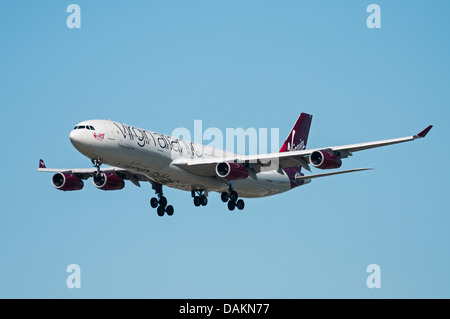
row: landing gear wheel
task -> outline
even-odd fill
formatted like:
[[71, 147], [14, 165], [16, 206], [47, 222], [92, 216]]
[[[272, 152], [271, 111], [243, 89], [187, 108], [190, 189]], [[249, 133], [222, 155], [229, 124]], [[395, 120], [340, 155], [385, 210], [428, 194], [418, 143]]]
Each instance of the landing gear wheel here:
[[230, 200], [227, 205], [229, 210], [232, 211], [235, 209], [236, 205], [236, 204], [235, 202]]
[[150, 204], [152, 208], [156, 208], [157, 207], [159, 203], [157, 198], [155, 197], [153, 197], [152, 199], [151, 197]]
[[236, 204], [236, 206], [239, 210], [243, 210], [245, 205], [244, 201], [241, 199], [239, 199]]
[[164, 208], [166, 207], [167, 203], [167, 199], [163, 196], [161, 196], [159, 200], [159, 205]]
[[166, 197], [163, 196], [163, 185], [155, 182], [152, 182], [152, 187], [155, 191], [156, 195], [156, 197], [151, 198], [150, 203], [151, 207], [157, 209], [157, 212], [158, 216], [163, 216], [166, 212], [168, 216], [172, 216], [174, 212], [174, 209], [172, 205], [167, 205], [167, 201]]
[[165, 212], [169, 215], [167, 216], [172, 216], [174, 212], [174, 209], [172, 205], [168, 205], [165, 210], [167, 211]]
[[238, 198], [238, 195], [236, 191], [231, 191], [229, 197], [230, 201], [236, 202]]
[[208, 202], [207, 196], [209, 192], [201, 189], [194, 189], [192, 190], [191, 191], [191, 196], [193, 197], [194, 205], [197, 207], [202, 206], [206, 206]]
[[158, 206], [157, 211], [158, 216], [162, 216], [161, 217], [163, 216], [165, 211], [164, 207], [160, 206]]
[[229, 196], [227, 192], [222, 192], [221, 194], [221, 198], [222, 202], [227, 202], [229, 200]]

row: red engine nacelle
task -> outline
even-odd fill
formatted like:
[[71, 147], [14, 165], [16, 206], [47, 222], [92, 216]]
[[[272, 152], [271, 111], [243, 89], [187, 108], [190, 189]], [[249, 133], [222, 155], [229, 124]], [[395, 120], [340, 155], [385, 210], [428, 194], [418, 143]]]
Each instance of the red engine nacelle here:
[[236, 163], [223, 162], [216, 164], [216, 173], [218, 177], [224, 178], [228, 180], [236, 180], [245, 179], [247, 178], [249, 174], [247, 169], [241, 165]]
[[51, 179], [52, 184], [56, 189], [64, 191], [69, 191], [80, 190], [84, 187], [84, 183], [80, 178], [73, 174], [61, 172], [62, 173], [57, 173], [53, 175], [52, 180]]
[[341, 167], [342, 163], [341, 159], [337, 156], [332, 153], [326, 151], [320, 150], [322, 151], [315, 151], [311, 153], [310, 158], [310, 162], [314, 167], [322, 169], [333, 169]]
[[109, 190], [119, 190], [124, 188], [125, 184], [124, 180], [118, 176], [114, 174], [107, 172], [101, 172], [100, 176], [94, 175], [93, 180], [92, 178], [94, 186], [102, 190], [108, 191]]

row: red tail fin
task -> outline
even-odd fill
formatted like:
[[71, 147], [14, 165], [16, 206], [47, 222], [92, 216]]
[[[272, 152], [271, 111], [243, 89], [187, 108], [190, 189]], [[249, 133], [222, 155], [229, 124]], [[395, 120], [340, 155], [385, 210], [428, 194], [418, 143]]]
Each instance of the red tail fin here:
[[290, 133], [282, 146], [279, 152], [283, 152], [306, 149], [306, 146], [308, 137], [311, 123], [312, 119], [312, 115], [307, 114], [305, 113], [301, 113], [293, 127]]

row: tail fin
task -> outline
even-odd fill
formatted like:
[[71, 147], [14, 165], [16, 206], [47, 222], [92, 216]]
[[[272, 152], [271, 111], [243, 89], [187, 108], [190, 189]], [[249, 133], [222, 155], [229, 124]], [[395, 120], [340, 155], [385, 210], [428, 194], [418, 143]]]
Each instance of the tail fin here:
[[312, 119], [312, 115], [307, 114], [305, 113], [301, 113], [293, 127], [290, 133], [282, 146], [279, 152], [284, 152], [297, 150], [301, 150], [306, 148], [307, 141], [311, 124]]

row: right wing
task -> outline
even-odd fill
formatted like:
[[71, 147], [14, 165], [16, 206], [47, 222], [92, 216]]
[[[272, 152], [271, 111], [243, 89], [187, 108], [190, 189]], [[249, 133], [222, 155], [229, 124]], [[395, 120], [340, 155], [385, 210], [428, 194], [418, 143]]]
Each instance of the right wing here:
[[246, 164], [246, 167], [250, 168], [256, 172], [260, 171], [261, 167], [269, 166], [274, 162], [278, 162], [278, 168], [285, 168], [299, 165], [311, 172], [309, 165], [309, 156], [315, 151], [326, 151], [331, 152], [342, 158], [346, 158], [354, 152], [390, 145], [406, 142], [425, 137], [432, 127], [431, 125], [416, 135], [399, 138], [338, 146], [325, 147], [306, 150], [292, 151], [277, 153], [250, 155], [242, 156], [238, 155], [226, 156], [217, 158], [205, 159], [193, 159], [179, 158], [173, 161], [172, 164], [182, 168], [190, 173], [202, 176], [215, 176], [215, 168], [218, 163], [223, 162], [233, 162]]

